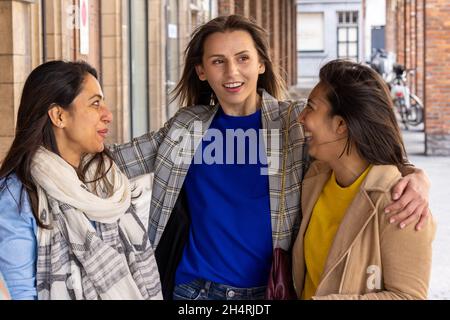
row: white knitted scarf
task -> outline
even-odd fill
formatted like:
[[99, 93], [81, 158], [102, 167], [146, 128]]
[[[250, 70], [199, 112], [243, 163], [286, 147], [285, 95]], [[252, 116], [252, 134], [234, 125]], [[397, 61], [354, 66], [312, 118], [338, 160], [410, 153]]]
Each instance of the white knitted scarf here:
[[[115, 299], [162, 299], [160, 279], [154, 254], [145, 228], [135, 212], [134, 207], [131, 203], [131, 188], [127, 178], [114, 163], [106, 178], [112, 183], [114, 189], [111, 197], [106, 197], [105, 186], [101, 183], [83, 183], [78, 177], [74, 168], [57, 155], [41, 147], [33, 158], [31, 169], [32, 176], [37, 188], [40, 220], [46, 225], [50, 225], [52, 229], [38, 228], [37, 288], [38, 292], [38, 299]], [[90, 182], [97, 167], [92, 165], [85, 177]]]

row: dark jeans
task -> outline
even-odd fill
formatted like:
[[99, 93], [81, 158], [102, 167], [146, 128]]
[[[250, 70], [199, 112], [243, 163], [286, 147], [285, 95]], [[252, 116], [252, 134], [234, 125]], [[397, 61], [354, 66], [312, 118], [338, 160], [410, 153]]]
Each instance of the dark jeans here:
[[173, 294], [173, 300], [263, 300], [265, 294], [266, 286], [249, 288], [238, 288], [213, 282], [198, 279], [186, 284], [176, 285]]

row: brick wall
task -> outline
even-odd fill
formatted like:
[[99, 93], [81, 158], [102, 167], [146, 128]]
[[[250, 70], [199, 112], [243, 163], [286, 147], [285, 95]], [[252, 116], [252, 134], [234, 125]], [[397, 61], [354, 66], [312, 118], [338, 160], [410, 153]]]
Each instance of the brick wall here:
[[405, 2], [400, 0], [401, 1], [397, 1], [397, 6], [396, 13], [397, 11], [396, 20], [396, 25], [398, 26], [396, 34], [397, 52], [397, 62], [401, 64], [405, 64], [405, 55], [406, 57], [405, 50], [405, 35], [406, 29], [405, 24], [406, 26], [405, 17]]
[[396, 10], [395, 1], [393, 0], [386, 0], [386, 19], [389, 23], [386, 24], [385, 28], [385, 32], [386, 50], [390, 52], [396, 52], [397, 48], [396, 39]]
[[33, 55], [39, 55], [40, 51], [31, 45], [39, 39], [41, 31], [35, 22], [37, 21], [39, 12], [38, 4], [22, 1], [0, 1], [0, 38], [2, 42], [0, 49], [0, 142], [0, 164], [9, 149], [14, 137], [15, 131], [16, 117], [19, 106], [23, 85], [28, 75], [34, 66], [35, 62]]
[[427, 154], [450, 155], [450, 18], [450, 2], [447, 0], [427, 0], [425, 10], [425, 19], [426, 23], [425, 32], [425, 70], [426, 74], [425, 85], [425, 102], [427, 107], [426, 118], [426, 132]]
[[450, 155], [450, 0], [387, 0], [387, 22], [386, 29], [387, 49], [396, 52], [398, 62], [415, 71], [408, 79], [412, 92], [416, 93], [425, 103], [425, 119], [426, 153], [430, 155]]
[[424, 64], [425, 62], [424, 51], [424, 1], [423, 0], [416, 0], [416, 58], [415, 91], [418, 96], [422, 98], [424, 97]]
[[122, 32], [120, 0], [110, 0], [108, 1], [101, 1], [100, 14], [99, 20], [101, 24], [101, 55], [99, 54], [101, 69], [100, 78], [102, 82], [103, 91], [106, 97], [108, 106], [112, 112], [114, 120], [111, 126], [111, 134], [108, 138], [108, 142], [115, 142], [127, 140], [126, 134], [129, 130], [128, 112], [129, 108], [128, 87], [128, 75], [126, 71], [122, 47]]

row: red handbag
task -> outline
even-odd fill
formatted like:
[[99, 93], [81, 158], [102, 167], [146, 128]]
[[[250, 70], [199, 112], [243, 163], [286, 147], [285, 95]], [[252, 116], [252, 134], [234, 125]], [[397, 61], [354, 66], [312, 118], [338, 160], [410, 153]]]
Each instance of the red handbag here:
[[[296, 300], [297, 296], [293, 285], [291, 252], [278, 247], [274, 249], [273, 253], [272, 264], [269, 276], [269, 280], [265, 294], [265, 300]], [[280, 226], [285, 214], [284, 204], [285, 184], [285, 173], [288, 137], [288, 127], [285, 130], [285, 141], [283, 151], [282, 176], [281, 184], [280, 207], [280, 217], [278, 221], [277, 227], [278, 235], [280, 232]], [[289, 121], [292, 108], [295, 104], [295, 102], [290, 105], [288, 112], [288, 124], [291, 122]]]
[[296, 300], [297, 296], [293, 284], [292, 272], [291, 257], [291, 253], [281, 248], [276, 248], [274, 249], [272, 265], [270, 272], [269, 280], [265, 295], [265, 300]]

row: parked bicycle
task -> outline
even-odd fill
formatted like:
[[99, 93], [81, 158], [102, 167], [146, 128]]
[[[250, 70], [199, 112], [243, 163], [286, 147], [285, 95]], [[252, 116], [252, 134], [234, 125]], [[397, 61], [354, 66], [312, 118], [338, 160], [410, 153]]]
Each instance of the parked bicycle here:
[[408, 87], [406, 81], [407, 72], [404, 66], [399, 64], [396, 64], [393, 69], [395, 75], [393, 79], [389, 84], [393, 101], [396, 108], [400, 116], [402, 122], [406, 130], [408, 130], [408, 125], [417, 126], [423, 122], [424, 108], [421, 99], [412, 93]]
[[[404, 127], [407, 131], [409, 125], [413, 126], [417, 126], [423, 122], [424, 112], [423, 104], [420, 98], [410, 92], [410, 90], [407, 85], [407, 71], [403, 65], [395, 64], [395, 55], [391, 53], [387, 52], [383, 49], [375, 49], [371, 58], [367, 63], [383, 77], [389, 87], [393, 101]], [[408, 72], [412, 72], [412, 70], [408, 70]]]

